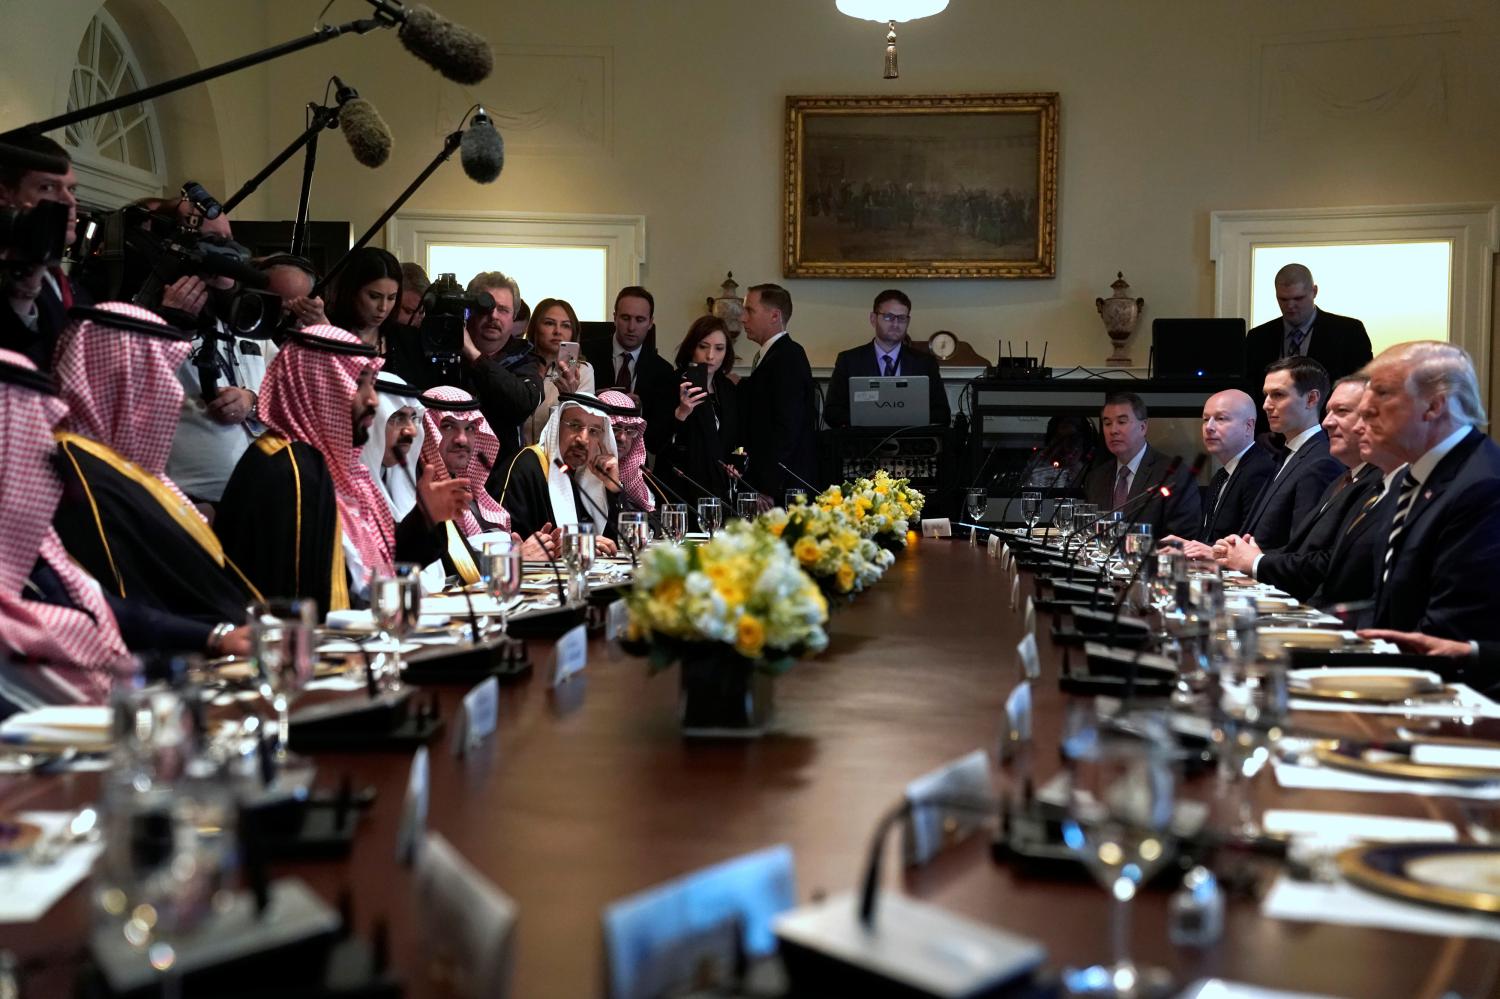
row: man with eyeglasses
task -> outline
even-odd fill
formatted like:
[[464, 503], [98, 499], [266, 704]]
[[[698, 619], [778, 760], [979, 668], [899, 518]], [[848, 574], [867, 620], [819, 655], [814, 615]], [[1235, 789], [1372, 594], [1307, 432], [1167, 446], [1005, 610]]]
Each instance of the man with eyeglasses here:
[[876, 296], [869, 319], [875, 335], [870, 343], [841, 352], [837, 357], [831, 377], [824, 409], [824, 420], [829, 427], [842, 428], [850, 425], [849, 387], [851, 378], [906, 376], [924, 376], [928, 378], [931, 424], [946, 426], [950, 421], [950, 410], [937, 359], [925, 351], [914, 347], [908, 335], [911, 315], [911, 302], [907, 295], [897, 289], [887, 289]]
[[599, 552], [613, 555], [620, 471], [616, 444], [608, 415], [596, 397], [583, 394], [563, 394], [542, 433], [539, 443], [522, 449], [506, 467], [502, 477], [492, 474], [487, 486], [511, 517], [511, 530], [528, 539], [537, 532], [579, 524], [593, 524]]

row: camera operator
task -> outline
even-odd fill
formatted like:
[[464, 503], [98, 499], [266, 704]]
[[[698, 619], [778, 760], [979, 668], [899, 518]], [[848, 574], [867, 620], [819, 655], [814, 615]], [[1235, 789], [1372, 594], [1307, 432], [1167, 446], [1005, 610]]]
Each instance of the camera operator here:
[[311, 297], [311, 292], [319, 276], [313, 264], [304, 257], [291, 254], [276, 254], [253, 261], [255, 268], [265, 274], [268, 280], [267, 290], [281, 299], [281, 328], [277, 340], [278, 344], [288, 330], [327, 323], [323, 300], [319, 297]]
[[[59, 174], [29, 169], [22, 165], [0, 161], [0, 207], [16, 210], [33, 210], [39, 203], [54, 202], [66, 207], [66, 231], [57, 235], [46, 261], [27, 266], [17, 263], [12, 266], [0, 266], [0, 281], [8, 307], [0, 308], [0, 348], [13, 350], [27, 357], [42, 371], [51, 371], [57, 338], [67, 323], [66, 311], [75, 304], [90, 304], [59, 266], [62, 251], [74, 243], [77, 225], [77, 181], [64, 148], [52, 139], [39, 135], [19, 135], [6, 140], [10, 146], [68, 163], [67, 171]], [[0, 248], [0, 259], [16, 261], [24, 258], [16, 248]], [[29, 265], [36, 256], [23, 256]]]
[[480, 409], [501, 442], [496, 468], [508, 467], [510, 459], [520, 450], [520, 426], [541, 400], [542, 384], [529, 343], [513, 335], [515, 308], [520, 299], [517, 283], [499, 271], [476, 274], [462, 294], [451, 275], [441, 275], [429, 288], [423, 301], [424, 315], [420, 336], [402, 338], [389, 344], [386, 368], [422, 389], [448, 384], [466, 390], [478, 400]]

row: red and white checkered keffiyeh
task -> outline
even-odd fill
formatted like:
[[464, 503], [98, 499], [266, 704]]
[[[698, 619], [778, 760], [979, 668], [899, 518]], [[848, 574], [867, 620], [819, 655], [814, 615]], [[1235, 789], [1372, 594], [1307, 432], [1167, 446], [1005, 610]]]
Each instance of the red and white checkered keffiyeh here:
[[[0, 380], [0, 434], [4, 434], [5, 472], [0, 477], [0, 642], [13, 658], [36, 661], [58, 687], [80, 702], [103, 703], [108, 697], [115, 674], [132, 670], [132, 660], [100, 588], [67, 554], [51, 525], [63, 488], [51, 464], [56, 448], [52, 430], [67, 413], [61, 399]], [[77, 610], [26, 598], [27, 583], [38, 559], [43, 559], [61, 580]], [[0, 350], [0, 364], [35, 372], [32, 361], [12, 351]]]
[[[646, 449], [644, 439], [646, 421], [639, 416], [629, 417], [610, 414], [611, 427], [632, 426], [640, 431], [631, 450], [618, 456], [618, 465], [621, 488], [637, 503], [637, 508], [649, 512], [655, 509], [654, 497], [644, 481], [642, 470], [646, 462]], [[628, 395], [614, 390], [606, 390], [598, 394], [600, 402], [613, 406], [635, 408], [636, 404]]]
[[[510, 529], [510, 514], [486, 491], [485, 484], [499, 453], [500, 441], [470, 393], [452, 386], [438, 386], [423, 392], [425, 436], [422, 445], [422, 458], [436, 482], [450, 478], [440, 451], [441, 421], [446, 416], [472, 424], [470, 461], [466, 473], [473, 497], [471, 508], [465, 510], [457, 524], [466, 538], [489, 531]], [[452, 404], [469, 404], [471, 409], [454, 410]]]
[[287, 340], [266, 372], [256, 407], [258, 417], [269, 429], [293, 441], [310, 444], [324, 456], [334, 488], [342, 529], [358, 552], [366, 572], [392, 572], [395, 526], [391, 511], [360, 458], [360, 449], [354, 444], [351, 403], [360, 378], [366, 371], [377, 372], [383, 362], [380, 357], [338, 353], [306, 345], [299, 337], [356, 347], [362, 343], [357, 336], [337, 327], [321, 324], [308, 327]]
[[[165, 338], [87, 318], [73, 321], [59, 338], [55, 364], [60, 394], [69, 409], [62, 428], [105, 445], [158, 479], [192, 512], [199, 512], [165, 472], [185, 392], [175, 373], [193, 350], [190, 340]], [[98, 306], [99, 311], [115, 313], [133, 320], [165, 326], [165, 320], [151, 311], [132, 304], [113, 302]]]

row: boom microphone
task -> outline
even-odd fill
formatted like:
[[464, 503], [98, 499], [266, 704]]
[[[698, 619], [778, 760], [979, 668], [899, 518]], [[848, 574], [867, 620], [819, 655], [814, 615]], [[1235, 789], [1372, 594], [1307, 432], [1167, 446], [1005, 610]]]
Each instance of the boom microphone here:
[[493, 70], [493, 54], [487, 41], [480, 35], [442, 17], [425, 5], [406, 6], [395, 0], [367, 0], [383, 20], [399, 24], [398, 37], [408, 51], [454, 82], [466, 85], [476, 84], [487, 78]]
[[503, 140], [482, 108], [473, 117], [463, 135], [460, 146], [460, 157], [463, 170], [473, 181], [486, 184], [495, 181], [502, 171], [504, 164], [504, 151]]
[[340, 106], [339, 125], [356, 161], [369, 168], [378, 168], [387, 161], [392, 147], [393, 137], [388, 127], [371, 103], [359, 96], [357, 92], [335, 76], [333, 80], [337, 88], [337, 101]]

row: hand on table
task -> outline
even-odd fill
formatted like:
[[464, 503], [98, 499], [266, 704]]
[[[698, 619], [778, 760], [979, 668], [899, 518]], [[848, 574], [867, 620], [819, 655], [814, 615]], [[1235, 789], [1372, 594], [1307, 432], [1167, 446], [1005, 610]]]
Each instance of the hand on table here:
[[1360, 638], [1375, 640], [1384, 640], [1394, 643], [1402, 652], [1433, 656], [1464, 657], [1473, 655], [1473, 648], [1468, 642], [1445, 639], [1414, 632], [1404, 632], [1380, 629], [1364, 629], [1357, 632]]

